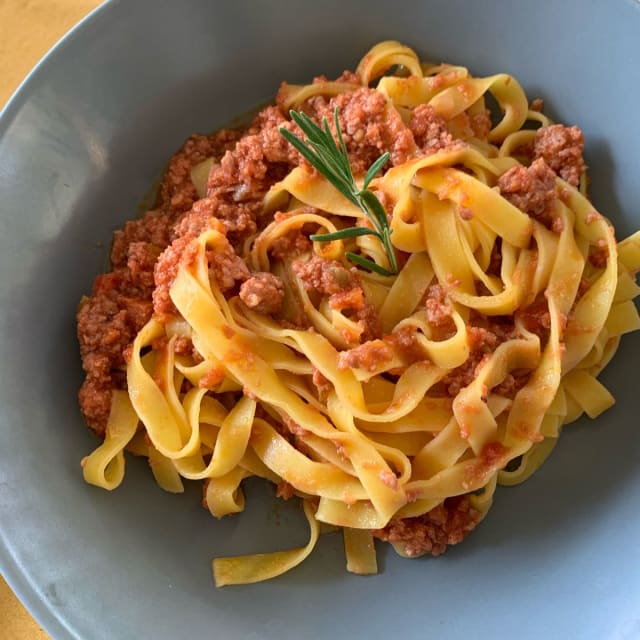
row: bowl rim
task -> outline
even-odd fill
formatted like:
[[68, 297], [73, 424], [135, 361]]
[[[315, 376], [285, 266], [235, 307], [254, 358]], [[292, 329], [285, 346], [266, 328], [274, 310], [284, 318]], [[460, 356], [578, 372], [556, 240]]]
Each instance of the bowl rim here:
[[102, 0], [100, 4], [90, 11], [64, 34], [38, 61], [30, 70], [0, 109], [0, 139], [2, 138], [17, 110], [24, 104], [31, 85], [35, 83], [46, 70], [53, 59], [77, 37], [79, 33], [85, 30], [89, 24], [109, 11], [118, 4], [118, 0]]
[[[57, 640], [81, 640], [46, 601], [41, 598], [36, 587], [23, 566], [14, 556], [0, 526], [0, 573], [17, 598], [46, 633]], [[34, 66], [16, 88], [0, 111], [0, 140], [4, 137], [17, 113], [29, 99], [32, 87], [36, 84], [63, 50], [71, 44], [84, 31], [111, 11], [120, 3], [116, 0], [103, 0], [100, 4], [89, 12], [57, 41]]]

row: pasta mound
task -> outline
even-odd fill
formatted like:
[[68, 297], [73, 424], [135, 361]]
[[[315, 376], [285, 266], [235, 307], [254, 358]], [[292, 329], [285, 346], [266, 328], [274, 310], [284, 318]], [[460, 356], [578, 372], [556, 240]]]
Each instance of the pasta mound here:
[[[193, 137], [172, 160], [155, 209], [115, 234], [111, 272], [100, 277], [78, 311], [78, 331], [87, 378], [79, 396], [87, 422], [105, 441], [82, 462], [86, 481], [109, 490], [119, 486], [125, 471], [124, 450], [147, 457], [160, 487], [181, 493], [184, 479], [204, 481], [204, 505], [218, 518], [244, 510], [243, 479], [256, 475], [274, 484], [280, 498], [300, 497], [311, 530], [304, 548], [214, 560], [217, 586], [263, 581], [295, 567], [314, 549], [322, 523], [342, 528], [349, 571], [376, 573], [374, 538], [390, 542], [402, 556], [437, 555], [464, 539], [489, 511], [496, 486], [521, 483], [537, 470], [557, 443], [562, 427], [585, 413], [593, 419], [613, 404], [613, 398], [596, 378], [617, 350], [621, 334], [638, 329], [635, 274], [640, 267], [640, 232], [618, 243], [610, 222], [594, 209], [587, 196], [582, 131], [551, 122], [511, 75], [473, 77], [465, 67], [421, 62], [413, 50], [390, 40], [374, 46], [352, 71], [333, 81], [322, 76], [303, 86], [282, 83], [275, 105], [262, 110], [247, 129]], [[322, 242], [309, 237], [372, 224], [359, 208], [341, 194], [284, 139], [279, 129], [300, 133], [287, 114], [295, 108], [319, 122], [337, 112], [352, 170], [358, 181], [384, 151], [390, 159], [369, 186], [386, 211], [399, 272], [391, 277], [354, 266], [346, 256], [354, 253], [388, 270], [389, 256], [374, 235], [361, 235]], [[495, 123], [486, 105], [489, 93], [501, 108]]]

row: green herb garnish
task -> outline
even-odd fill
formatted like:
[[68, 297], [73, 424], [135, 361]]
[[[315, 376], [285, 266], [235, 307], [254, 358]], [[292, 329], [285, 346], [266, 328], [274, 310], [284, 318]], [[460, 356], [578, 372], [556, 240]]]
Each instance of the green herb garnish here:
[[348, 154], [338, 120], [338, 108], [334, 112], [334, 121], [339, 144], [334, 139], [326, 118], [323, 118], [322, 126], [318, 126], [309, 116], [302, 112], [290, 111], [291, 118], [300, 128], [307, 138], [306, 142], [283, 127], [280, 132], [286, 140], [344, 196], [363, 211], [374, 228], [362, 227], [349, 227], [333, 233], [310, 235], [312, 241], [324, 242], [352, 238], [367, 235], [374, 235], [382, 243], [390, 265], [390, 271], [369, 259], [348, 251], [344, 255], [354, 264], [384, 276], [390, 276], [399, 273], [395, 252], [390, 240], [391, 232], [386, 212], [375, 194], [368, 189], [369, 184], [389, 159], [390, 154], [386, 152], [372, 164], [366, 173], [362, 189], [357, 187], [349, 162]]

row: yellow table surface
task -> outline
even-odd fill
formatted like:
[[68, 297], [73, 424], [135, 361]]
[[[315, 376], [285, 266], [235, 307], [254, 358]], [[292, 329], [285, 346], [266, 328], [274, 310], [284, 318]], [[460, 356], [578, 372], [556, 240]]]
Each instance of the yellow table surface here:
[[[0, 107], [6, 102], [22, 80], [43, 55], [75, 24], [90, 11], [100, 4], [100, 0], [0, 0]], [[0, 575], [0, 640], [46, 640], [50, 637], [43, 632], [20, 603]]]

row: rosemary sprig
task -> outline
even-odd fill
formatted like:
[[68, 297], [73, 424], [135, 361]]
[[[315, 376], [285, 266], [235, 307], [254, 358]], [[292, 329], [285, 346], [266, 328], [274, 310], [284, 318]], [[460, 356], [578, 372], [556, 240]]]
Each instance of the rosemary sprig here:
[[373, 235], [381, 242], [387, 255], [390, 271], [364, 256], [347, 251], [345, 255], [352, 263], [385, 276], [390, 276], [399, 273], [395, 252], [390, 240], [391, 233], [386, 212], [375, 194], [368, 189], [370, 183], [388, 160], [390, 154], [386, 152], [372, 164], [366, 173], [362, 189], [357, 187], [349, 162], [348, 154], [338, 120], [338, 108], [334, 112], [334, 121], [338, 142], [334, 139], [326, 118], [323, 118], [322, 126], [318, 126], [312, 119], [303, 112], [290, 111], [291, 118], [300, 128], [307, 138], [306, 142], [283, 127], [279, 131], [287, 141], [342, 194], [351, 202], [363, 211], [374, 228], [364, 227], [349, 227], [333, 233], [310, 235], [312, 241], [325, 242], [368, 235]]

